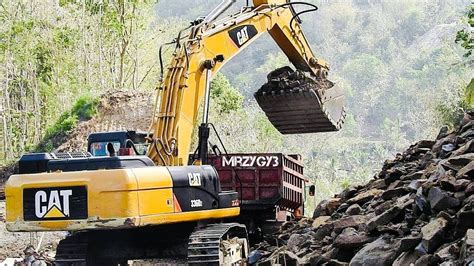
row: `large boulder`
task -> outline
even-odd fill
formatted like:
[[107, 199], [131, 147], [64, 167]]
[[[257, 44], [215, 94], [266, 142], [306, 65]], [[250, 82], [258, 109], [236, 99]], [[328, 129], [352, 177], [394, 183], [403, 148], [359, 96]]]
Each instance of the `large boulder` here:
[[350, 266], [372, 266], [392, 265], [395, 260], [400, 254], [400, 241], [393, 240], [393, 237], [385, 235], [380, 237], [376, 240], [364, 246], [361, 250], [356, 253], [350, 262]]
[[444, 236], [445, 231], [447, 227], [448, 223], [444, 218], [440, 217], [435, 219], [426, 225], [421, 228], [422, 238], [422, 245], [428, 252], [432, 252], [436, 250], [442, 243]]
[[428, 200], [432, 209], [437, 211], [441, 211], [449, 208], [453, 208], [459, 206], [460, 202], [459, 200], [454, 197], [451, 196], [446, 192], [437, 187], [433, 187], [429, 190], [428, 199]]
[[364, 232], [359, 232], [355, 229], [351, 227], [347, 228], [346, 228], [335, 238], [334, 242], [334, 246], [344, 248], [351, 248], [349, 249], [357, 248], [368, 242], [370, 242], [371, 238], [367, 236]]
[[344, 228], [350, 227], [359, 228], [359, 226], [363, 225], [367, 222], [367, 218], [365, 216], [361, 215], [355, 215], [353, 216], [347, 216], [337, 220], [333, 222], [334, 227], [333, 230], [337, 233], [341, 232]]

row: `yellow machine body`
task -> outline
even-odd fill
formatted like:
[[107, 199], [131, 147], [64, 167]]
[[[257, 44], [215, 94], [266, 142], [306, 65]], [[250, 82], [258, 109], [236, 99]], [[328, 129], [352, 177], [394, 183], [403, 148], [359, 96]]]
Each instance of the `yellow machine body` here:
[[[11, 176], [6, 187], [6, 226], [9, 231], [44, 231], [65, 230], [72, 231], [88, 229], [129, 228], [141, 226], [166, 224], [207, 219], [214, 219], [237, 216], [240, 210], [238, 206], [226, 208], [194, 211], [183, 211], [175, 195], [173, 188], [173, 180], [167, 167], [154, 167], [108, 170], [103, 170], [72, 172], [62, 172], [16, 175]], [[31, 188], [75, 187], [84, 185], [87, 189], [88, 217], [85, 219], [71, 220], [64, 216], [63, 201], [50, 207], [47, 200], [45, 200], [46, 212], [44, 216], [46, 220], [30, 221], [24, 221], [23, 190]], [[59, 220], [48, 220], [48, 218], [56, 218]]]

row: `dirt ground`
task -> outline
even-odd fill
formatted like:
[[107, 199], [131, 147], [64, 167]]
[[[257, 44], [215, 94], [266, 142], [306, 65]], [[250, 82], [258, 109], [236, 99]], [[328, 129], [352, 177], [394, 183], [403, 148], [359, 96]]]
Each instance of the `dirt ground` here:
[[[18, 233], [8, 232], [6, 229], [4, 220], [5, 214], [5, 201], [0, 201], [0, 262], [7, 258], [12, 257], [16, 258], [23, 257], [23, 252], [29, 245], [33, 245], [36, 248], [41, 237], [42, 233]], [[54, 256], [54, 252], [55, 248], [60, 240], [66, 236], [66, 232], [45, 232], [42, 243], [38, 252], [41, 253], [46, 252], [50, 256]]]
[[[0, 200], [0, 262], [4, 261], [7, 258], [24, 258], [24, 250], [31, 244], [35, 249], [43, 233], [13, 233], [7, 231], [4, 220], [5, 218], [5, 202]], [[56, 248], [60, 240], [66, 236], [67, 232], [45, 232], [44, 235], [43, 240], [38, 253], [50, 258], [54, 258]], [[187, 265], [185, 261], [179, 260], [138, 260], [134, 261], [129, 261], [129, 265], [139, 266], [160, 265]]]

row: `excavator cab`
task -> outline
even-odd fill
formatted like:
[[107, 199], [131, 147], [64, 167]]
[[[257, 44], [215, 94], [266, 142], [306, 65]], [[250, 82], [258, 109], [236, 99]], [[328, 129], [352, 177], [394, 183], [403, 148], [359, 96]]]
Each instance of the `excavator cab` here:
[[148, 147], [147, 138], [152, 135], [150, 133], [135, 131], [115, 131], [113, 132], [103, 132], [91, 133], [88, 137], [88, 142], [87, 149], [90, 154], [94, 156], [110, 156], [110, 151], [106, 147], [112, 145], [114, 151], [119, 155], [146, 155]]

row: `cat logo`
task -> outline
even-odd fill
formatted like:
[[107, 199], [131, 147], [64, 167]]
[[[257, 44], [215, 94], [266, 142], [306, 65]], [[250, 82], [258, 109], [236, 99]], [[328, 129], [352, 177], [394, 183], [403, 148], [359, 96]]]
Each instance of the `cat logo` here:
[[232, 40], [236, 45], [239, 48], [245, 44], [251, 39], [256, 36], [258, 32], [254, 25], [242, 25], [232, 29], [229, 31], [229, 35]]
[[189, 185], [192, 186], [201, 186], [201, 174], [199, 173], [188, 173]]
[[78, 219], [86, 219], [88, 216], [87, 186], [69, 186], [67, 187], [55, 187], [33, 188], [25, 188], [23, 191], [23, 217], [25, 221], [65, 220]]
[[36, 218], [65, 218], [70, 216], [70, 197], [72, 196], [72, 192], [71, 188], [66, 190], [51, 190], [47, 192], [42, 190], [38, 190], [35, 194], [34, 201], [35, 199], [35, 212]]
[[247, 27], [243, 27], [238, 33], [237, 31], [237, 36], [238, 44], [241, 46], [250, 39], [249, 38]]

